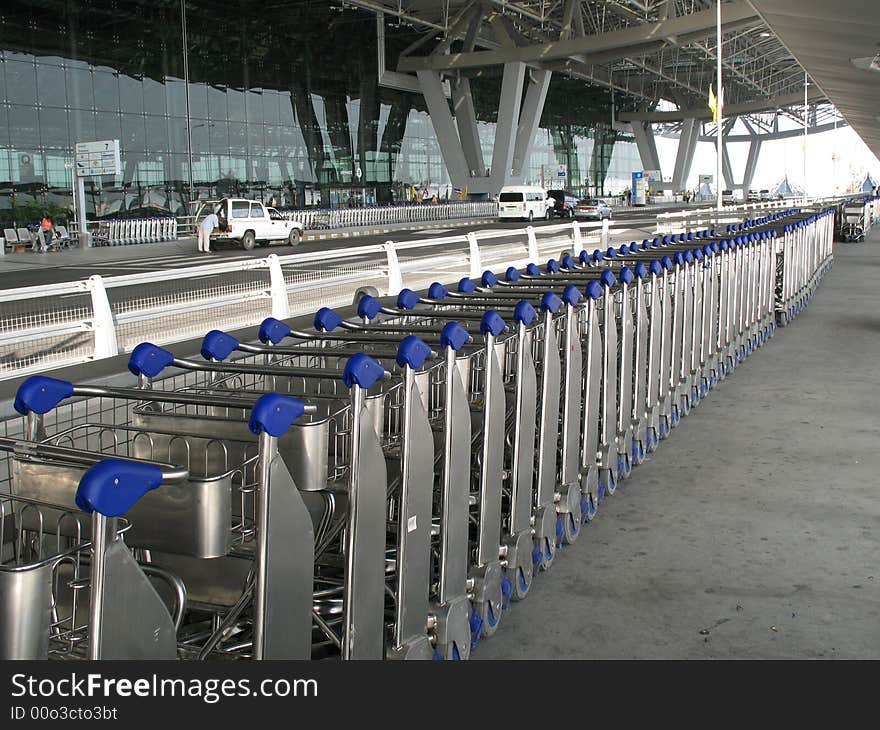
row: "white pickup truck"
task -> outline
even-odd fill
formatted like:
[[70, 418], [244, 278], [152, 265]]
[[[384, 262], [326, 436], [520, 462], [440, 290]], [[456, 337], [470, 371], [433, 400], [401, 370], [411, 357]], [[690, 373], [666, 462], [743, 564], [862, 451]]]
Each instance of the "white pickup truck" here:
[[210, 241], [236, 241], [246, 250], [252, 250], [256, 244], [267, 246], [274, 241], [282, 242], [292, 246], [298, 244], [302, 238], [304, 227], [301, 222], [285, 219], [276, 209], [267, 207], [260, 202], [246, 199], [226, 198], [214, 204], [209, 204], [206, 208], [216, 211], [219, 222], [219, 232], [212, 233]]

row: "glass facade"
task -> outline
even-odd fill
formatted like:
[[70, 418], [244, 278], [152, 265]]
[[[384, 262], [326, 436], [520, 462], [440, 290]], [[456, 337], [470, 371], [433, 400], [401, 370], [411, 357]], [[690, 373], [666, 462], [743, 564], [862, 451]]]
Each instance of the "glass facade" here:
[[[72, 149], [76, 142], [120, 139], [123, 165], [121, 174], [86, 179], [87, 217], [160, 213], [186, 214], [188, 201], [232, 194], [257, 198], [280, 207], [394, 202], [408, 198], [413, 187], [450, 195], [451, 186], [422, 96], [378, 86], [376, 16], [329, 2], [282, 0], [270, 6], [249, 0], [226, 5], [209, 0], [95, 0], [85, 4], [62, 0], [5, 0], [0, 9], [0, 219], [12, 221], [39, 209], [66, 210], [72, 205]], [[562, 76], [553, 79], [529, 164], [530, 182], [551, 182], [561, 164], [567, 166], [567, 186], [576, 191], [619, 192], [639, 164], [635, 145], [611, 132], [608, 94]], [[500, 79], [490, 75], [473, 83], [484, 153], [489, 160]], [[411, 28], [389, 24], [385, 32], [389, 65], [420, 34]]]

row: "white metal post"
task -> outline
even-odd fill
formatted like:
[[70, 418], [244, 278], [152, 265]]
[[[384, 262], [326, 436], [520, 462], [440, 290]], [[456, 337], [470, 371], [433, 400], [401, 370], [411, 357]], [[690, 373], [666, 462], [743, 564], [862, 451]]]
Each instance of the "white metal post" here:
[[266, 265], [268, 266], [270, 275], [270, 294], [272, 306], [272, 317], [282, 320], [290, 317], [290, 312], [287, 288], [282, 269], [279, 257], [275, 254], [270, 254], [266, 259]]
[[90, 293], [93, 313], [92, 325], [94, 336], [94, 355], [95, 359], [115, 356], [119, 353], [114, 321], [112, 311], [102, 277], [98, 275], [92, 275], [86, 282], [86, 287]]
[[397, 293], [403, 288], [402, 273], [400, 267], [395, 245], [392, 241], [387, 241], [383, 246], [386, 252], [388, 267], [388, 294]]

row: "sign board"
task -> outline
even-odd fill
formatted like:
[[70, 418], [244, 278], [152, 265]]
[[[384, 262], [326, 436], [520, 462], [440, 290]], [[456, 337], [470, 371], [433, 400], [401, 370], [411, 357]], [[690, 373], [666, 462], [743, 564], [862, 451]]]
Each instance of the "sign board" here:
[[75, 160], [76, 176], [81, 177], [104, 175], [118, 175], [122, 172], [120, 148], [120, 140], [106, 140], [108, 141], [78, 142], [75, 146]]
[[643, 170], [643, 176], [647, 179], [649, 184], [658, 183], [662, 182], [661, 171], [659, 170]]
[[566, 178], [567, 177], [567, 173], [566, 166], [564, 165], [559, 165], [558, 167], [557, 174], [557, 178], [562, 179]]
[[648, 179], [642, 171], [632, 172], [631, 205], [645, 205]]
[[708, 174], [700, 174], [699, 177], [699, 182], [700, 186], [705, 185], [703, 184], [710, 185], [714, 182], [714, 175]]
[[362, 170], [360, 166], [358, 166], [355, 171], [355, 177], [359, 180], [362, 176]]

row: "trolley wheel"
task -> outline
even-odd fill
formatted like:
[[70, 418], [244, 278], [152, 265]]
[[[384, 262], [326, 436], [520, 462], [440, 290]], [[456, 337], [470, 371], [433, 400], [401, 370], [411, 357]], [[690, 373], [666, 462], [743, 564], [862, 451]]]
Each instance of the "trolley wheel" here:
[[486, 599], [474, 605], [475, 610], [481, 621], [481, 637], [489, 637], [495, 634], [500, 623], [501, 619], [501, 606], [493, 607], [492, 602]]
[[[632, 447], [632, 465], [638, 466], [644, 462], [646, 452], [645, 447], [641, 441], [634, 441]], [[646, 441], [650, 440], [650, 434], [646, 432]]]
[[572, 512], [560, 514], [558, 517], [558, 526], [557, 531], [560, 535], [561, 542], [565, 545], [570, 545], [574, 543], [579, 536], [581, 527], [580, 520]]
[[301, 232], [297, 229], [293, 229], [289, 234], [287, 241], [288, 246], [295, 246], [299, 244], [301, 240]]
[[531, 570], [527, 576], [526, 571], [521, 567], [517, 567], [515, 571], [515, 575], [511, 581], [511, 592], [510, 596], [513, 601], [521, 601], [528, 595], [532, 582], [533, 575]]
[[533, 568], [533, 574], [541, 570], [547, 570], [552, 566], [556, 553], [556, 547], [555, 542], [550, 540], [550, 538], [545, 537], [535, 540], [532, 554]]
[[632, 463], [630, 458], [630, 454], [618, 454], [618, 482], [629, 477], [632, 472]]
[[691, 401], [690, 397], [686, 396], [682, 396], [681, 400], [682, 404], [680, 410], [679, 416], [688, 416], [690, 413], [691, 405]]
[[617, 480], [613, 469], [603, 469], [600, 471], [599, 482], [599, 502], [601, 503], [606, 495], [612, 495], [615, 493], [617, 486]]
[[597, 513], [597, 506], [594, 498], [592, 494], [585, 495], [584, 500], [587, 508], [584, 511], [585, 521], [590, 522], [594, 519]]

